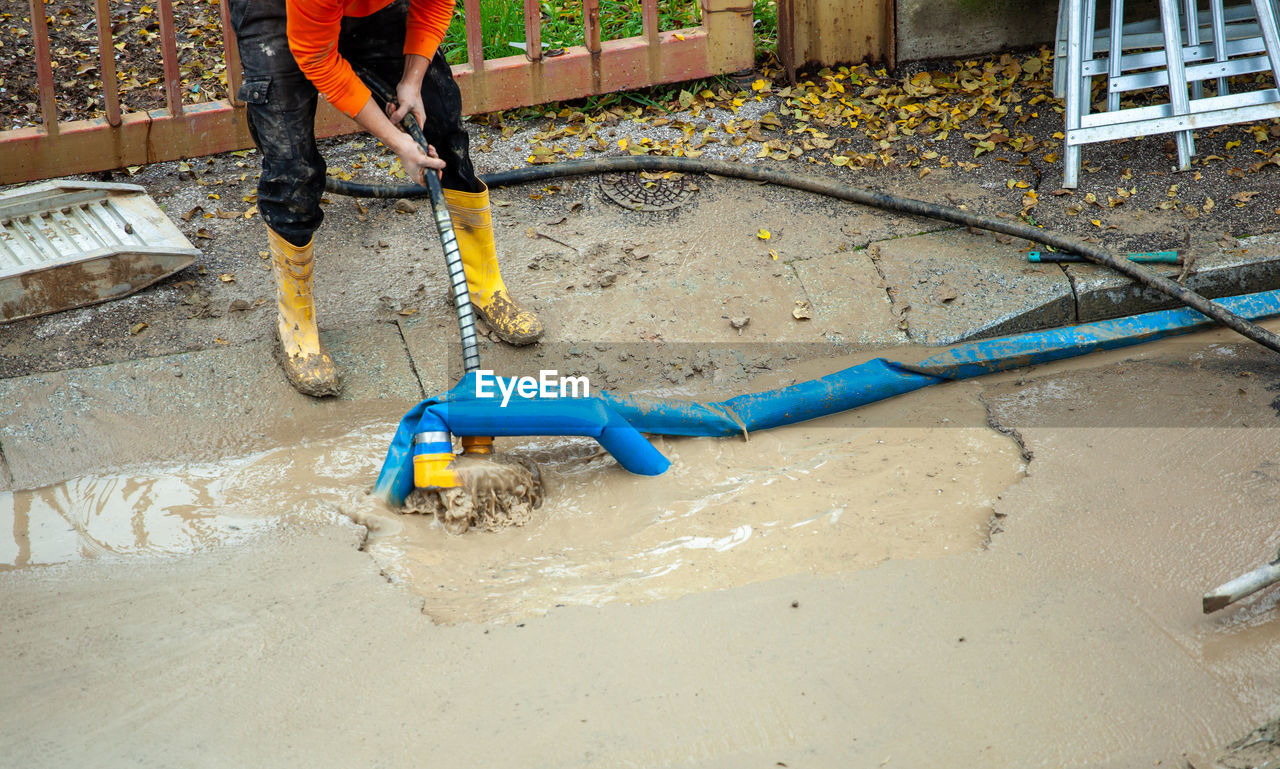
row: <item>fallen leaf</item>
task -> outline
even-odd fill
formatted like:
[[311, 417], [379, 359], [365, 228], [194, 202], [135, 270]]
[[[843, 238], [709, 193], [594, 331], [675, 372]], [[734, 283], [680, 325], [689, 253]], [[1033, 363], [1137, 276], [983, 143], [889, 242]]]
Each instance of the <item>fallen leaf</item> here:
[[235, 273], [220, 273], [219, 276], [220, 281], [226, 283], [235, 282]]
[[772, 237], [770, 231], [763, 229], [759, 229], [755, 236], [762, 241], [768, 241]]
[[803, 301], [799, 300], [794, 303], [795, 305], [792, 312], [793, 317], [798, 320], [806, 320], [812, 318], [812, 310], [808, 301]]
[[148, 324], [144, 322], [139, 322], [130, 327], [129, 333], [132, 335], [136, 335], [148, 328]]

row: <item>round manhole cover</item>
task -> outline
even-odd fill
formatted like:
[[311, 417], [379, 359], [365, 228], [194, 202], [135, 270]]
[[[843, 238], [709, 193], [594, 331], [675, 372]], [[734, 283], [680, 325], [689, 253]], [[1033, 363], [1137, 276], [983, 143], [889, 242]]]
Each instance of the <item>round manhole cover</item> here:
[[677, 208], [689, 200], [699, 187], [689, 177], [676, 174], [652, 173], [642, 172], [638, 173], [606, 174], [601, 178], [601, 189], [607, 197], [624, 208], [636, 211], [661, 211]]

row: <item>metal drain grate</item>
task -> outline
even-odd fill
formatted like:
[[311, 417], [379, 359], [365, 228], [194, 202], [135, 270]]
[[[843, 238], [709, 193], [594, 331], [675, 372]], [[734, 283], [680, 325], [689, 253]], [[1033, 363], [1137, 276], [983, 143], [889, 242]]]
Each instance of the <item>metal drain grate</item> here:
[[686, 203], [699, 188], [689, 177], [676, 174], [651, 174], [643, 173], [607, 174], [601, 178], [601, 190], [611, 200], [626, 209], [636, 211], [661, 211], [674, 209]]

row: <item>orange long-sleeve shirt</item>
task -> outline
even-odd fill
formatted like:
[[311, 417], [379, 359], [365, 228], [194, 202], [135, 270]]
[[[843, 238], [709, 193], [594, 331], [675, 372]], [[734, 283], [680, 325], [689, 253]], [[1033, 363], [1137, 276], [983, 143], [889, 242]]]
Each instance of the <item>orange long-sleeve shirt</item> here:
[[[344, 16], [361, 17], [370, 15], [385, 8], [393, 0], [286, 0], [288, 45], [302, 72], [335, 108], [352, 117], [367, 103], [371, 93], [355, 74], [351, 66], [338, 52], [337, 47], [341, 21]], [[410, 0], [404, 48], [404, 54], [419, 54], [431, 59], [443, 38], [454, 11], [454, 0]]]

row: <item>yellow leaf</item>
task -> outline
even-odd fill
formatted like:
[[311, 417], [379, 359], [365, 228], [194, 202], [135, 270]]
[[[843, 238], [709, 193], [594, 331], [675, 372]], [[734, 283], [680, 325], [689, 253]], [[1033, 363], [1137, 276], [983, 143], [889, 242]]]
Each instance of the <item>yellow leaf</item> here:
[[1099, 219], [1093, 219], [1089, 221], [1097, 227], [1101, 227], [1102, 225]]
[[1230, 150], [1240, 146], [1241, 144], [1241, 140], [1233, 140], [1227, 142], [1225, 146], [1226, 150]]
[[763, 90], [765, 87], [765, 81], [762, 79], [756, 79], [751, 85], [752, 90], [757, 92]]
[[850, 161], [850, 157], [843, 155], [838, 155], [831, 158], [831, 163], [836, 166], [839, 167], [847, 166]]
[[232, 273], [219, 273], [219, 278], [222, 282], [227, 283], [235, 281], [235, 275]]
[[625, 150], [628, 148], [628, 143], [627, 139], [623, 138], [618, 140], [617, 144], [620, 149]]
[[218, 200], [220, 199], [220, 195], [215, 193], [209, 193], [207, 197], [214, 200]]
[[774, 249], [769, 250], [769, 254], [772, 260], [777, 260], [778, 258], [778, 252]]
[[756, 235], [758, 239], [766, 241], [770, 239], [771, 235], [770, 231], [763, 229], [759, 229]]

